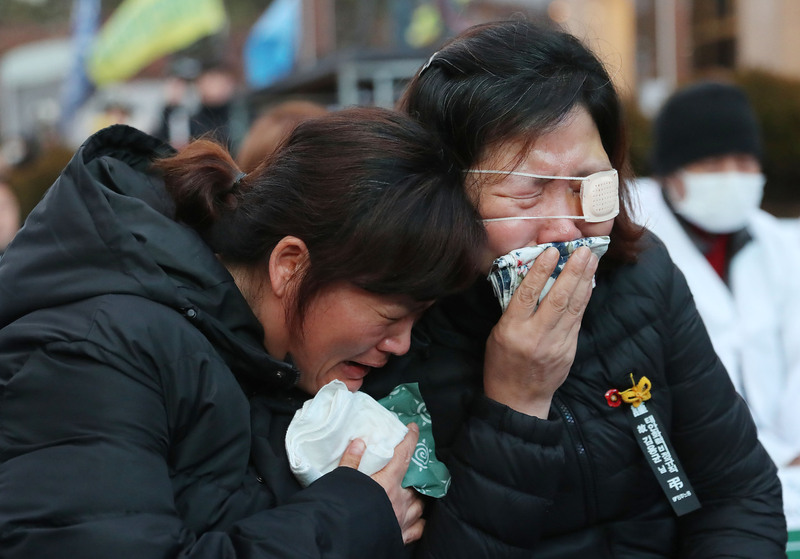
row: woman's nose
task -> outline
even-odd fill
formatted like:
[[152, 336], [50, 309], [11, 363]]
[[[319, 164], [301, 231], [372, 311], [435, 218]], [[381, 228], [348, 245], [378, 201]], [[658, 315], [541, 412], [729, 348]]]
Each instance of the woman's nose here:
[[573, 240], [582, 236], [581, 232], [577, 226], [578, 219], [566, 219], [562, 216], [571, 216], [580, 217], [584, 215], [580, 199], [580, 193], [573, 190], [568, 181], [559, 181], [551, 186], [547, 194], [548, 202], [540, 215], [545, 216], [554, 216], [553, 218], [543, 220], [537, 236], [537, 244], [553, 242], [560, 242]]
[[537, 244], [542, 244], [556, 242], [562, 242], [571, 241], [583, 237], [582, 233], [578, 227], [574, 219], [555, 218], [545, 220], [539, 230], [536, 240]]
[[385, 353], [389, 353], [395, 355], [402, 355], [408, 352], [410, 348], [411, 338], [411, 332], [414, 322], [413, 318], [409, 317], [400, 321], [391, 328], [387, 336], [378, 343], [377, 349]]

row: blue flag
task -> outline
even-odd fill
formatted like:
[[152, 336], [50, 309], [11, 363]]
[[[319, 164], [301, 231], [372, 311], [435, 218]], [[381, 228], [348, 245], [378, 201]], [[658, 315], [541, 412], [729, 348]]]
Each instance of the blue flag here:
[[292, 71], [302, 35], [302, 8], [300, 0], [274, 0], [257, 21], [251, 30], [244, 47], [244, 66], [247, 83], [251, 88], [263, 88], [277, 81]]
[[61, 100], [61, 116], [59, 125], [62, 135], [67, 133], [76, 113], [94, 91], [94, 86], [87, 74], [86, 63], [99, 24], [100, 12], [100, 0], [74, 0], [71, 14], [73, 59], [73, 65], [63, 85]]

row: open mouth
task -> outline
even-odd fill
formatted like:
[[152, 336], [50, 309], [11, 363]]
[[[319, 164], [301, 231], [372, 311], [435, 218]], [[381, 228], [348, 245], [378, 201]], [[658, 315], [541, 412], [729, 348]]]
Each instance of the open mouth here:
[[344, 363], [352, 373], [354, 373], [358, 376], [355, 378], [360, 378], [367, 375], [372, 367], [355, 361], [349, 361], [344, 361]]
[[386, 364], [385, 360], [368, 363], [365, 363], [352, 360], [347, 360], [342, 362], [347, 371], [347, 376], [354, 379], [360, 379], [364, 377], [374, 369], [378, 369], [382, 367]]

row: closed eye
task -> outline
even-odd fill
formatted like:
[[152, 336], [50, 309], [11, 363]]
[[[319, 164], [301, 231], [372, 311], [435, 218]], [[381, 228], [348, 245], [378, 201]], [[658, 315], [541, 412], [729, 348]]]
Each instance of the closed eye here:
[[499, 198], [506, 198], [511, 199], [526, 200], [538, 198], [542, 196], [544, 192], [544, 185], [533, 188], [525, 189], [509, 189], [492, 194]]
[[420, 302], [414, 303], [412, 307], [405, 309], [398, 314], [390, 312], [385, 312], [378, 311], [378, 314], [384, 319], [389, 322], [395, 323], [401, 321], [411, 318], [415, 324], [433, 303], [433, 301], [427, 301], [425, 302]]
[[544, 192], [540, 190], [536, 192], [505, 193], [503, 194], [498, 194], [497, 196], [502, 198], [519, 199], [528, 199], [541, 197]]

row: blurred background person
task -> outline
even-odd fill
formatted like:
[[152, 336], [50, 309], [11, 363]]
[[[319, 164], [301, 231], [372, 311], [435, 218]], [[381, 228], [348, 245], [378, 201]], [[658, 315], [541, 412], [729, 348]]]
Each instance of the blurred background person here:
[[244, 123], [238, 112], [240, 108], [237, 102], [237, 81], [232, 71], [222, 63], [212, 63], [205, 66], [196, 80], [195, 85], [197, 92], [199, 104], [196, 111], [191, 115], [189, 124], [190, 134], [193, 139], [201, 137], [207, 134], [232, 150], [237, 146], [247, 126], [246, 117]]
[[169, 74], [164, 86], [164, 102], [159, 123], [153, 134], [177, 148], [184, 146], [191, 140], [206, 136], [217, 141], [235, 153], [249, 125], [249, 113], [238, 93], [238, 81], [232, 70], [219, 60], [205, 60], [189, 57], [180, 57], [171, 63]]
[[759, 122], [744, 91], [736, 85], [703, 80], [679, 90], [668, 99], [655, 119], [651, 158], [655, 180], [639, 180], [640, 214], [637, 219], [659, 236], [686, 277], [715, 348], [737, 388], [750, 407], [761, 441], [780, 470], [789, 529], [800, 529], [800, 415], [796, 401], [800, 393], [800, 301], [796, 287], [800, 271], [800, 250], [795, 238], [777, 218], [760, 209], [765, 181], [762, 171], [762, 142]]
[[15, 191], [5, 177], [0, 174], [0, 259], [7, 247], [18, 231], [21, 224], [20, 203]]
[[192, 84], [194, 79], [200, 74], [200, 62], [194, 58], [186, 57], [180, 57], [171, 62], [163, 88], [163, 105], [158, 125], [153, 132], [153, 135], [177, 148], [184, 146], [189, 142], [191, 134], [189, 124], [190, 113], [194, 110], [196, 103]]
[[237, 163], [246, 172], [252, 171], [266, 156], [270, 155], [298, 124], [304, 120], [326, 114], [328, 110], [322, 105], [310, 101], [292, 100], [275, 105], [260, 115], [252, 124], [242, 142], [237, 155]]
[[122, 101], [114, 99], [110, 99], [103, 104], [99, 113], [94, 115], [92, 125], [93, 132], [97, 131], [103, 128], [116, 124], [132, 124], [131, 121], [133, 110], [130, 105]]

